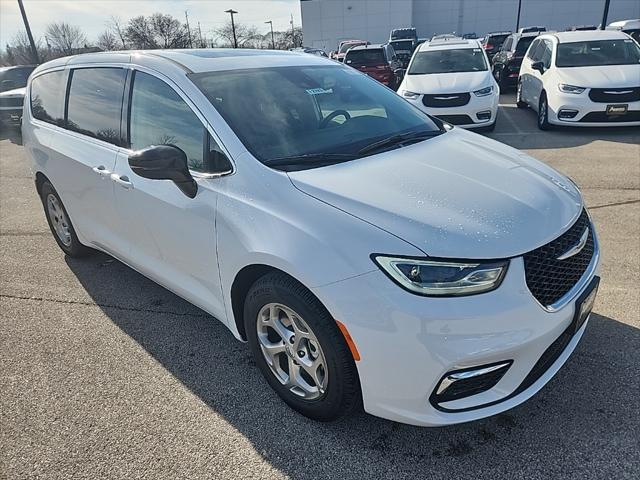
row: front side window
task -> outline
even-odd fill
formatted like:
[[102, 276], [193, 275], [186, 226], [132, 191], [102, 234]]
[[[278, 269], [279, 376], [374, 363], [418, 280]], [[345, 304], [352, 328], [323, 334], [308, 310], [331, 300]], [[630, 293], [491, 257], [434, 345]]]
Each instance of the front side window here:
[[[190, 170], [203, 173], [216, 173], [230, 170], [230, 165], [224, 154], [213, 138], [207, 138], [208, 133], [200, 120], [176, 91], [163, 81], [151, 75], [137, 71], [134, 78], [130, 109], [130, 149], [138, 150], [154, 145], [168, 144], [180, 148], [186, 155]], [[204, 155], [206, 143], [209, 144], [208, 154]]]
[[595, 66], [618, 65], [636, 65], [640, 63], [640, 48], [633, 40], [628, 39], [605, 40], [562, 43], [558, 44], [556, 62], [556, 67], [576, 67]]
[[374, 66], [386, 63], [383, 50], [379, 48], [377, 49], [350, 50], [347, 54], [345, 59], [345, 63], [352, 66]]
[[540, 39], [536, 39], [532, 44], [528, 51], [528, 58], [533, 62], [539, 61], [540, 57], [541, 59], [543, 49], [542, 42]]
[[441, 132], [440, 127], [425, 114], [379, 83], [349, 67], [339, 65], [260, 68], [199, 73], [189, 75], [250, 152], [259, 160], [268, 165], [287, 157], [324, 154], [336, 156], [358, 155], [360, 150], [373, 142], [393, 135], [410, 132]]
[[67, 110], [67, 127], [72, 130], [116, 145], [120, 144], [120, 129], [122, 102], [126, 75], [126, 70], [119, 68], [80, 68], [72, 71]]
[[64, 112], [63, 99], [65, 95], [67, 76], [67, 71], [60, 70], [36, 76], [31, 82], [30, 101], [32, 114], [34, 118], [50, 123], [59, 125], [63, 125], [64, 121]]
[[451, 49], [428, 51], [420, 51], [415, 57], [408, 72], [409, 75], [432, 74], [462, 72], [468, 72], [487, 71], [487, 66], [482, 48], [462, 48], [460, 49]]

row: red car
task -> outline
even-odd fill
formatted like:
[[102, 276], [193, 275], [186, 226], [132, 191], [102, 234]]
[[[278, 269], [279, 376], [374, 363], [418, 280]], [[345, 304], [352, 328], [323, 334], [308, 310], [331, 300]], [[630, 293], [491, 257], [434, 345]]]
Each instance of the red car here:
[[365, 73], [385, 85], [394, 89], [398, 86], [401, 79], [396, 77], [396, 70], [402, 68], [402, 64], [396, 55], [393, 48], [388, 44], [379, 44], [375, 45], [366, 45], [353, 47], [348, 50], [344, 59], [344, 63]]
[[343, 62], [345, 56], [348, 50], [353, 47], [363, 45], [368, 45], [369, 42], [361, 40], [344, 40], [339, 43], [338, 49], [330, 54], [330, 58], [338, 61]]

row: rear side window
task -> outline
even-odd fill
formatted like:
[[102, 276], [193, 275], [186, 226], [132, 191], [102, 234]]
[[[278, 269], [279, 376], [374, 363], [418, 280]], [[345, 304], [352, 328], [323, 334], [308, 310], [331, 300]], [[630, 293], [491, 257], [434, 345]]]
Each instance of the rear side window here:
[[41, 75], [36, 77], [32, 80], [30, 93], [31, 111], [34, 118], [50, 123], [60, 125], [64, 124], [64, 115], [63, 100], [65, 93], [66, 86], [67, 72], [63, 70], [59, 70]]
[[117, 68], [85, 68], [72, 71], [71, 83], [68, 100], [67, 121], [68, 128], [75, 131], [116, 145], [120, 145], [120, 127], [122, 103], [126, 73], [125, 69]]

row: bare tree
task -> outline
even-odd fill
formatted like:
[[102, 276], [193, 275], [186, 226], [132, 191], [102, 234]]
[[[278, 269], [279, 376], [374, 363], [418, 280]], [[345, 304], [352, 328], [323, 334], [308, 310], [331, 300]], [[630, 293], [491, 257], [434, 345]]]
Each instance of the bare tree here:
[[[235, 21], [235, 31], [238, 48], [259, 48], [262, 37], [255, 26], [249, 26]], [[233, 47], [234, 43], [233, 31], [231, 22], [229, 21], [221, 27], [214, 30], [214, 34], [216, 35], [216, 42], [223, 47]]]
[[99, 48], [104, 51], [110, 51], [119, 49], [119, 44], [114, 33], [110, 30], [106, 30], [101, 33], [98, 37], [96, 45]]
[[46, 29], [46, 36], [54, 48], [66, 55], [72, 55], [74, 51], [82, 47], [86, 42], [86, 36], [79, 27], [63, 22], [55, 22], [48, 25]]
[[186, 26], [170, 15], [156, 13], [148, 17], [140, 16], [130, 19], [124, 32], [125, 37], [133, 48], [153, 49], [162, 48], [184, 48], [190, 45], [190, 41]]
[[[35, 62], [32, 55], [29, 39], [25, 31], [21, 31], [16, 34], [6, 46], [6, 50], [1, 59], [2, 64], [7, 65], [17, 65], [30, 64]], [[42, 44], [42, 40], [37, 40], [36, 45], [39, 57], [43, 62], [50, 58], [47, 51]]]
[[125, 34], [125, 29], [119, 16], [111, 16], [109, 21], [107, 24], [108, 29], [113, 32], [116, 37], [118, 38], [122, 45], [122, 49], [127, 49]]

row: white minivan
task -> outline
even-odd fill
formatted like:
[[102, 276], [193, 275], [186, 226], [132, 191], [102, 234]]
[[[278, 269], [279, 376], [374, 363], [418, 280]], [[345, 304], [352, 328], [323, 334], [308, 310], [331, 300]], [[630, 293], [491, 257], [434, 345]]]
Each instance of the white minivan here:
[[447, 122], [465, 128], [482, 128], [486, 130], [494, 130], [496, 123], [500, 90], [492, 74], [489, 60], [480, 40], [454, 38], [437, 40], [423, 43], [416, 50], [410, 62], [406, 73], [397, 93], [423, 111]]
[[596, 234], [580, 193], [572, 180], [517, 150], [429, 117], [371, 78], [347, 66], [319, 57], [289, 51], [197, 50], [98, 53], [54, 60], [37, 68], [27, 87], [23, 126], [24, 142], [52, 235], [65, 254], [78, 257], [99, 250], [113, 256], [221, 320], [238, 340], [247, 341], [266, 382], [294, 409], [318, 421], [336, 419], [362, 404], [368, 413], [425, 427], [464, 422], [505, 411], [531, 397], [561, 368], [583, 335], [598, 287], [599, 250]]
[[519, 108], [532, 107], [537, 113], [538, 128], [545, 130], [552, 125], [591, 126], [640, 126], [640, 46], [629, 36], [623, 32], [607, 30], [550, 33], [541, 35], [532, 42], [521, 65], [517, 86], [516, 101]]

